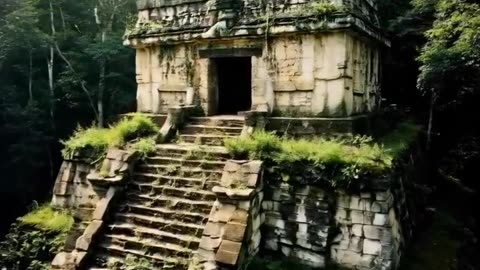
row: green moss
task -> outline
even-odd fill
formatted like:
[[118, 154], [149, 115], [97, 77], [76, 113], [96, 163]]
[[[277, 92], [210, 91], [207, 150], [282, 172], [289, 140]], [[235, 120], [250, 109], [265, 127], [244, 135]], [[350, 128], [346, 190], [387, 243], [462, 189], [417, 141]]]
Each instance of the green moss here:
[[74, 219], [72, 215], [66, 211], [60, 211], [53, 209], [51, 206], [47, 205], [36, 209], [30, 213], [21, 218], [20, 219], [21, 223], [27, 225], [31, 226], [37, 229], [48, 231], [61, 232], [67, 232], [73, 227], [74, 223]]
[[154, 122], [148, 117], [142, 114], [132, 114], [131, 116], [123, 119], [114, 125], [107, 129], [102, 129], [94, 127], [86, 128], [78, 128], [72, 137], [66, 141], [61, 142], [66, 146], [62, 152], [64, 158], [71, 158], [75, 153], [85, 151], [93, 160], [97, 159], [105, 152], [108, 147], [124, 147], [129, 142], [138, 138], [146, 137], [154, 135], [158, 132], [158, 128]]

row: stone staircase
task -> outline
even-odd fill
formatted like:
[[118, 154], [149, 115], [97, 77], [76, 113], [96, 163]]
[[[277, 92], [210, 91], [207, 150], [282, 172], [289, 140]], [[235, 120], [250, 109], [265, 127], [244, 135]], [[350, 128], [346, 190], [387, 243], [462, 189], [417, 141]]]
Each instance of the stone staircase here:
[[125, 261], [128, 256], [145, 259], [156, 268], [165, 269], [187, 269], [192, 258], [199, 246], [200, 240], [210, 212], [216, 198], [215, 194], [211, 191], [213, 186], [220, 181], [225, 163], [228, 158], [228, 154], [223, 146], [223, 139], [239, 136], [243, 126], [243, 118], [236, 116], [210, 117], [194, 118], [178, 133], [178, 139], [177, 143], [157, 145], [157, 154], [138, 165], [126, 192], [125, 198], [120, 205], [98, 244], [94, 260], [95, 267], [89, 269], [105, 269], [109, 260]]

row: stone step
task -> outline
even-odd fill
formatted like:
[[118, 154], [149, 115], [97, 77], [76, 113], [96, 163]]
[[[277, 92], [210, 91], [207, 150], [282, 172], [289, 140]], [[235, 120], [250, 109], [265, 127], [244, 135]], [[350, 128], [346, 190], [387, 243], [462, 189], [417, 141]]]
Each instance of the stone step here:
[[199, 134], [193, 135], [187, 134], [183, 134], [181, 135], [180, 135], [178, 140], [181, 142], [185, 143], [189, 143], [201, 145], [218, 146], [223, 146], [224, 144], [225, 139], [234, 138], [238, 137], [236, 136], [219, 135], [203, 134]]
[[181, 198], [193, 200], [212, 201], [216, 201], [216, 195], [212, 192], [193, 188], [183, 187], [175, 187], [163, 185], [148, 184], [135, 182], [131, 182], [129, 186], [130, 192], [153, 195], [162, 195]]
[[160, 144], [156, 145], [157, 156], [168, 157], [173, 157], [182, 158], [186, 156], [190, 156], [194, 153], [204, 153], [204, 155], [215, 157], [216, 160], [226, 160], [230, 158], [230, 157], [225, 147], [221, 146], [210, 146], [200, 145], [188, 143], [179, 143], [175, 144]]
[[149, 238], [142, 239], [142, 238], [135, 236], [131, 237], [131, 236], [111, 234], [104, 235], [106, 245], [107, 244], [112, 244], [131, 250], [139, 250], [143, 251], [147, 254], [156, 255], [160, 255], [164, 257], [170, 257], [189, 258], [193, 255], [193, 250], [185, 247], [173, 244], [162, 242], [157, 241], [153, 239]]
[[130, 213], [154, 217], [159, 217], [163, 219], [168, 219], [193, 224], [204, 225], [208, 220], [208, 215], [196, 213], [194, 213], [187, 211], [173, 210], [161, 207], [151, 207], [140, 204], [130, 202], [123, 205], [123, 212]]
[[183, 187], [203, 189], [205, 188], [210, 189], [214, 187], [218, 181], [212, 180], [206, 177], [204, 178], [192, 178], [180, 176], [172, 176], [159, 174], [141, 173], [143, 174], [136, 173], [138, 174], [134, 174], [134, 183], [141, 184], [161, 185], [173, 187]]
[[189, 235], [197, 237], [201, 237], [204, 227], [203, 225], [192, 224], [178, 221], [174, 220], [165, 219], [157, 217], [153, 217], [142, 215], [130, 213], [117, 213], [115, 216], [115, 221], [118, 223], [124, 223], [137, 225], [175, 234]]
[[108, 226], [107, 232], [110, 234], [116, 234], [125, 235], [131, 237], [149, 238], [161, 242], [169, 243], [174, 244], [194, 250], [198, 249], [200, 242], [200, 238], [194, 236], [177, 234], [167, 232], [156, 229], [149, 228], [145, 227], [128, 224], [115, 223]]
[[162, 256], [157, 254], [153, 255], [148, 254], [144, 251], [137, 250], [131, 249], [126, 249], [120, 245], [109, 243], [104, 243], [100, 245], [100, 248], [108, 252], [108, 256], [115, 256], [124, 258], [128, 255], [131, 255], [147, 259], [148, 260], [154, 262], [154, 265], [160, 269], [183, 270], [187, 270], [189, 261], [182, 258], [170, 257]]
[[[226, 162], [221, 160], [218, 160], [213, 157], [200, 156], [202, 153], [191, 153], [190, 152], [191, 156], [186, 156], [182, 158], [172, 157], [167, 157], [157, 156], [148, 158], [139, 166], [138, 170], [142, 170], [142, 169], [151, 165], [178, 165], [190, 167], [198, 167], [204, 169], [216, 169], [223, 170]], [[199, 156], [193, 156], [197, 154]]]
[[226, 115], [220, 115], [222, 116], [202, 117], [193, 117], [189, 118], [189, 124], [198, 125], [216, 126], [229, 127], [243, 127], [245, 122], [244, 118], [243, 116], [239, 116], [233, 115], [232, 116]]
[[198, 134], [202, 133], [207, 134], [212, 134], [225, 135], [238, 136], [242, 133], [243, 127], [217, 126], [189, 124], [188, 124], [181, 129], [180, 133], [183, 134]]
[[209, 169], [205, 169], [197, 167], [193, 167], [178, 165], [143, 165], [143, 167], [138, 167], [137, 170], [136, 175], [139, 175], [141, 177], [145, 175], [164, 175], [179, 176], [195, 178], [200, 178], [221, 179], [223, 172], [223, 168], [215, 170]]
[[127, 193], [127, 195], [129, 202], [147, 205], [151, 207], [163, 207], [171, 210], [188, 211], [194, 213], [196, 213], [208, 215], [213, 207], [213, 202], [209, 201], [200, 201], [164, 196], [160, 196], [154, 197], [142, 194]]

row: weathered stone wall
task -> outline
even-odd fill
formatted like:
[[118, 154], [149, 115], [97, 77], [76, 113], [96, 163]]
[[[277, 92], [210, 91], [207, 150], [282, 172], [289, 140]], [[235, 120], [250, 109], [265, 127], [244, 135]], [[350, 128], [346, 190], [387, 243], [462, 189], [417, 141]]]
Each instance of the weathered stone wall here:
[[216, 67], [212, 58], [200, 57], [198, 51], [207, 48], [214, 48], [220, 50], [254, 48], [260, 49], [261, 55], [252, 55], [252, 110], [275, 110], [324, 116], [346, 116], [354, 114], [367, 113], [375, 109], [379, 90], [379, 50], [373, 43], [346, 32], [338, 32], [313, 35], [298, 35], [273, 38], [268, 44], [260, 40], [249, 40], [243, 39], [205, 44], [151, 46], [137, 49], [137, 88], [138, 112], [166, 113], [168, 107], [185, 103], [187, 89], [192, 86], [196, 94], [196, 101], [207, 114], [214, 114], [217, 104]]
[[52, 200], [52, 205], [57, 208], [66, 209], [72, 212], [75, 218], [75, 228], [69, 234], [61, 252], [57, 254], [52, 262], [51, 268], [66, 270], [84, 269], [86, 262], [93, 251], [91, 247], [93, 242], [101, 233], [104, 226], [104, 221], [108, 218], [110, 210], [115, 199], [123, 190], [124, 185], [131, 175], [134, 166], [138, 158], [138, 153], [113, 148], [108, 150], [106, 156], [101, 165], [87, 163], [85, 158], [77, 155], [75, 159], [64, 161], [57, 177]]
[[350, 194], [343, 192], [335, 192], [315, 187], [291, 185], [285, 183], [277, 186], [265, 187], [265, 197], [262, 208], [266, 216], [265, 223], [262, 230], [262, 239], [263, 247], [266, 252], [293, 258], [313, 267], [324, 267], [330, 264], [334, 264], [353, 269], [396, 269], [400, 260], [405, 241], [404, 236], [411, 232], [405, 232], [403, 228], [410, 228], [410, 223], [404, 192], [398, 185], [396, 193], [393, 188], [387, 187], [366, 192]]

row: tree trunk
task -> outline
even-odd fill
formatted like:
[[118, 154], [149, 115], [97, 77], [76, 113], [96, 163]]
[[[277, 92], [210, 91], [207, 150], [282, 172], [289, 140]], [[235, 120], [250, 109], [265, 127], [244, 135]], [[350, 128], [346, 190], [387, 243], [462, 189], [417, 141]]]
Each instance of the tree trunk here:
[[[99, 81], [97, 102], [98, 120], [98, 125], [100, 128], [104, 127], [104, 105], [103, 101], [104, 99], [105, 87], [106, 65], [106, 61], [105, 57], [101, 57], [100, 62]], [[104, 30], [102, 33], [101, 39], [102, 43], [104, 43], [106, 38], [106, 33]]]
[[29, 60], [28, 79], [28, 84], [29, 100], [28, 104], [32, 104], [34, 99], [33, 96], [33, 60], [32, 49], [30, 49], [29, 52]]
[[[54, 60], [54, 49], [53, 44], [50, 44], [50, 55], [48, 61], [48, 79], [49, 83], [50, 99], [50, 116], [51, 120], [52, 128], [55, 129], [55, 101], [54, 80], [53, 74]], [[53, 6], [51, 1], [49, 1], [50, 13], [50, 17], [51, 33], [52, 39], [55, 39], [56, 31], [54, 23], [54, 19]]]
[[427, 151], [429, 151], [431, 146], [432, 134], [433, 125], [434, 109], [435, 104], [436, 100], [436, 94], [432, 92], [432, 94], [430, 102], [429, 116], [427, 134], [427, 140], [426, 145]]

